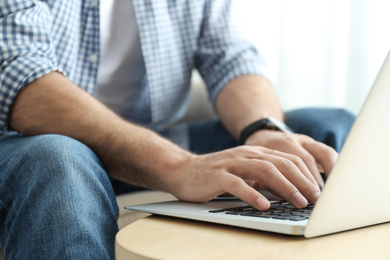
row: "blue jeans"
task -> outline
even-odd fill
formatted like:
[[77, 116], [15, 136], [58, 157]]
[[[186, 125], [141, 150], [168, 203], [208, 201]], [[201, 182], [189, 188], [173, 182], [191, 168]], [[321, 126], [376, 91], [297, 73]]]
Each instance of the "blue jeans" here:
[[[110, 180], [100, 160], [87, 146], [73, 139], [58, 135], [44, 135], [32, 137], [25, 137], [16, 133], [6, 133], [0, 136], [0, 243], [4, 250], [6, 259], [114, 259], [114, 241], [117, 230], [118, 207], [115, 198], [115, 193], [134, 190], [132, 186]], [[354, 120], [354, 116], [344, 110], [328, 109], [304, 109], [286, 113], [286, 122], [294, 131], [307, 134], [340, 150]], [[206, 153], [237, 146], [236, 142], [216, 119], [206, 122], [190, 124], [191, 150], [197, 153]]]

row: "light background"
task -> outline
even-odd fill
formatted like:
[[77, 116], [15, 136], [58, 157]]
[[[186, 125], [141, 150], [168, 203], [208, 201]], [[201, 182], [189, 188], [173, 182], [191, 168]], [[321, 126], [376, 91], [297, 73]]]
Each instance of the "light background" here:
[[277, 89], [283, 107], [287, 110], [295, 108], [311, 106], [326, 106], [347, 108], [357, 113], [360, 109], [390, 48], [390, 1], [386, 0], [279, 0], [234, 0], [234, 14], [244, 35], [255, 43], [268, 61], [271, 78]]

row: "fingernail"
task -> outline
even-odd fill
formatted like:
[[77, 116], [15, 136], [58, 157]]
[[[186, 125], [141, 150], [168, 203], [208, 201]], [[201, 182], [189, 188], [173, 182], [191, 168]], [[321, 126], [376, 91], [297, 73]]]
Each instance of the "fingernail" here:
[[298, 207], [306, 207], [308, 203], [308, 202], [304, 196], [303, 198], [303, 196], [300, 192], [296, 192], [294, 196], [294, 199]]
[[256, 204], [258, 205], [261, 210], [265, 210], [269, 208], [270, 206], [270, 205], [269, 201], [262, 197], [258, 197], [256, 200]]
[[316, 192], [314, 195], [315, 201], [316, 203], [321, 195], [321, 192], [317, 191], [319, 192]]

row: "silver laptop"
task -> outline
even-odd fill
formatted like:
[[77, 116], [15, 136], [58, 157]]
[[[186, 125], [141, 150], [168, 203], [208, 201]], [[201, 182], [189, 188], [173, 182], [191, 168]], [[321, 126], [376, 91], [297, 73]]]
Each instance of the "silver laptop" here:
[[[239, 199], [218, 199], [205, 203], [192, 203], [177, 201], [131, 206], [125, 207], [126, 209], [182, 218], [236, 226], [253, 229], [292, 235], [303, 235], [308, 238], [369, 226], [390, 221], [390, 53], [389, 53], [369, 94], [362, 109], [357, 118], [343, 147], [338, 160], [326, 182], [322, 195], [312, 209], [306, 210], [311, 212], [291, 213], [297, 217], [291, 219], [286, 219], [284, 211], [292, 206], [278, 203], [272, 206], [272, 210], [267, 211], [268, 216], [260, 215], [264, 213], [254, 211]], [[306, 213], [310, 217], [304, 217]]]

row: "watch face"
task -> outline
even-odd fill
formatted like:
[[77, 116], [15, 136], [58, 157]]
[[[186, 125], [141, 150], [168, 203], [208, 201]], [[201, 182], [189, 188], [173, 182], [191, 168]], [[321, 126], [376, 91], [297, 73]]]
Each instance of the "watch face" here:
[[282, 122], [272, 117], [269, 117], [268, 120], [269, 124], [270, 124], [275, 127], [281, 131], [285, 132], [286, 133], [293, 133], [292, 129], [290, 128]]
[[273, 130], [284, 131], [278, 127], [275, 123], [268, 119], [267, 118], [267, 123], [265, 129]]

